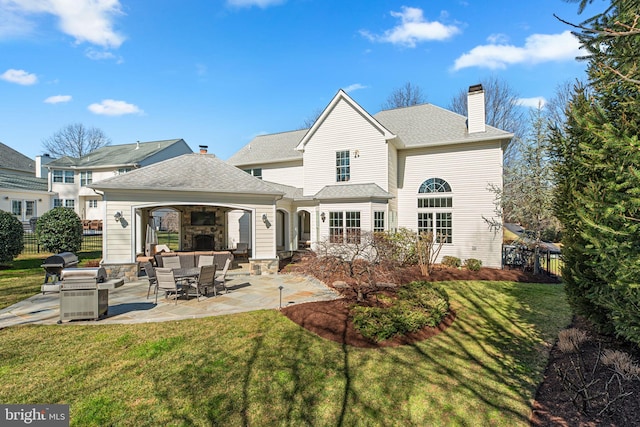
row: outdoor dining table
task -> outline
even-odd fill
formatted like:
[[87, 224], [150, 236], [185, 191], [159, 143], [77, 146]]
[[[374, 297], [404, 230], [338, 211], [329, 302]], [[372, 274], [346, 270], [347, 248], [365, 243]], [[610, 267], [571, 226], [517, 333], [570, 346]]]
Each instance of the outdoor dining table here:
[[185, 279], [194, 278], [198, 276], [200, 272], [200, 268], [198, 267], [189, 267], [185, 268], [176, 268], [172, 269], [174, 276], [175, 279], [178, 280]]

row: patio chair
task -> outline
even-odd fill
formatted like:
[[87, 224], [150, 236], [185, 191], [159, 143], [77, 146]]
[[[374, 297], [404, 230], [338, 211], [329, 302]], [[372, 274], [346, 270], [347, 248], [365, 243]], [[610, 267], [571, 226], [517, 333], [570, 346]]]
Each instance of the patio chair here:
[[[188, 282], [189, 289], [195, 289], [196, 295], [197, 300], [199, 301], [199, 297], [203, 295], [203, 289], [205, 296], [208, 292], [208, 289], [212, 287], [214, 288], [214, 295], [215, 291], [214, 281], [216, 266], [214, 265], [205, 265], [200, 267], [200, 272], [196, 280]], [[187, 295], [188, 297], [188, 290]]]
[[248, 247], [248, 243], [237, 243], [236, 247], [237, 248], [232, 251], [232, 253], [235, 257], [239, 257], [248, 258], [248, 252], [249, 248]]
[[214, 256], [212, 255], [201, 255], [199, 256], [198, 257], [198, 263], [197, 267], [215, 265]]
[[173, 272], [170, 268], [157, 268], [156, 270], [157, 286], [158, 292], [156, 292], [156, 305], [159, 291], [161, 290], [165, 292], [165, 298], [167, 298], [173, 293], [177, 306], [177, 300], [180, 295], [184, 293], [184, 292], [181, 286], [179, 286], [175, 279]]
[[157, 278], [155, 272], [155, 270], [151, 262], [144, 262], [142, 265], [149, 281], [149, 286], [148, 290], [147, 299], [149, 298], [150, 292], [151, 289], [154, 288], [154, 293], [158, 293], [157, 284]]
[[228, 269], [231, 264], [231, 259], [227, 258], [225, 265], [222, 271], [219, 275], [215, 277], [213, 289], [214, 289], [214, 296], [218, 294], [217, 293], [216, 287], [221, 284], [224, 289], [228, 294], [228, 290], [226, 286], [226, 276]]
[[162, 258], [164, 268], [181, 268], [181, 264], [180, 259], [178, 256], [167, 256]]

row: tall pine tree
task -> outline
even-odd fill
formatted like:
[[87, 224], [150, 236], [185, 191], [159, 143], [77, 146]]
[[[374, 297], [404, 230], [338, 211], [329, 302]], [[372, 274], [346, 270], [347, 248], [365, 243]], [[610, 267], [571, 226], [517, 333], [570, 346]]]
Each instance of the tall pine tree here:
[[[639, 9], [637, 0], [613, 0], [605, 12], [587, 20], [578, 26], [576, 34], [587, 51], [589, 91], [578, 87], [567, 110], [567, 122], [563, 133], [556, 129], [554, 140], [556, 161], [556, 192], [555, 213], [564, 226], [563, 253], [566, 262], [563, 274], [570, 303], [578, 313], [585, 315], [604, 329], [640, 345], [640, 143], [638, 139], [640, 130], [640, 74], [637, 63], [640, 52]], [[581, 7], [589, 2], [582, 0]]]

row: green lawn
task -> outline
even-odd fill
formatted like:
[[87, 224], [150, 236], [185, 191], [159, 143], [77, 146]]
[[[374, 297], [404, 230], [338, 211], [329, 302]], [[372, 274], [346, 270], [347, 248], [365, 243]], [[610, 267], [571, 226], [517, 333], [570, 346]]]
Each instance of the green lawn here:
[[186, 321], [132, 325], [87, 325], [25, 326], [0, 330], [0, 403], [70, 403], [72, 426], [223, 425], [406, 426], [469, 425], [527, 426], [536, 386], [541, 381], [547, 353], [559, 330], [571, 321], [562, 285], [522, 284], [507, 282], [444, 282], [458, 317], [447, 331], [417, 345], [375, 350], [348, 347], [323, 340], [272, 310]]
[[[21, 255], [8, 266], [0, 266], [0, 309], [10, 306], [39, 292], [45, 277], [45, 272], [41, 265], [46, 258], [52, 255], [51, 253], [33, 254]], [[101, 251], [83, 252], [76, 253], [80, 261], [79, 266], [83, 266], [87, 260], [99, 260], [101, 257]]]

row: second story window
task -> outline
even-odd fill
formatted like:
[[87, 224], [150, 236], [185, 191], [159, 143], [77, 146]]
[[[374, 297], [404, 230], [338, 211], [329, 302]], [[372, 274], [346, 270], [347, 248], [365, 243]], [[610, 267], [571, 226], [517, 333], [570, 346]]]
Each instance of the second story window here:
[[336, 152], [336, 182], [345, 182], [350, 180], [350, 154], [349, 149], [345, 151], [340, 151]]
[[53, 170], [53, 182], [56, 183], [74, 183], [74, 172], [70, 170]]
[[117, 172], [117, 175], [121, 175], [127, 173], [131, 171], [131, 168], [119, 168]]
[[251, 169], [244, 169], [244, 171], [257, 178], [262, 179], [262, 168], [255, 168]]
[[80, 176], [81, 186], [86, 186], [92, 183], [92, 171], [82, 171], [81, 173], [80, 171]]

